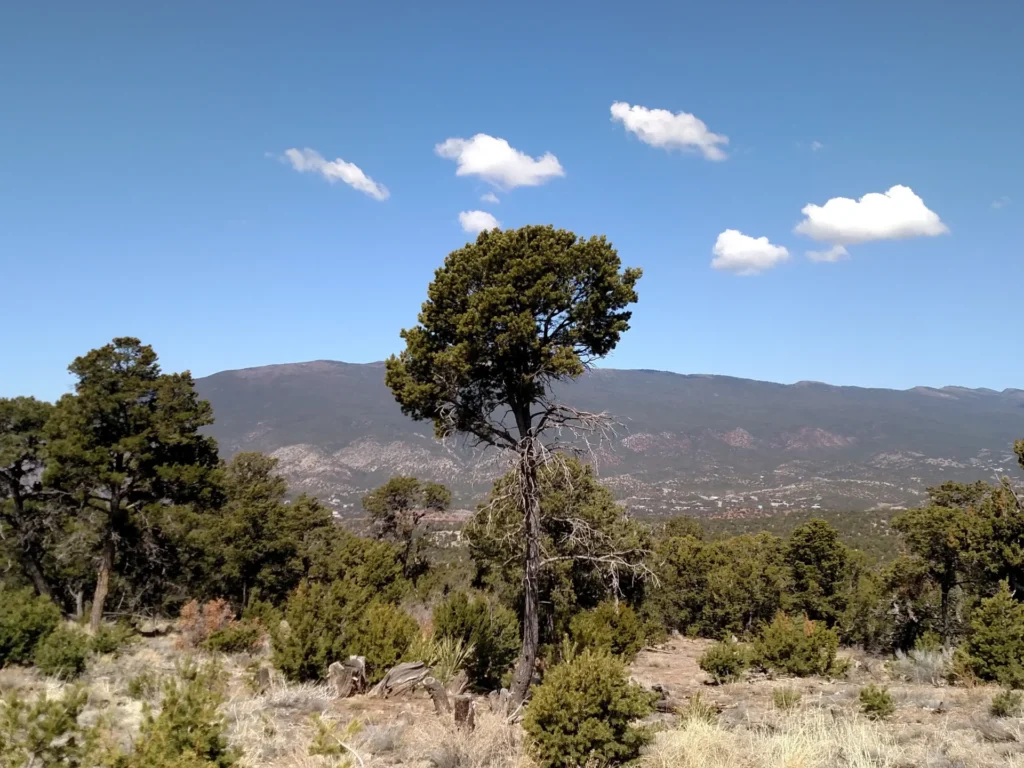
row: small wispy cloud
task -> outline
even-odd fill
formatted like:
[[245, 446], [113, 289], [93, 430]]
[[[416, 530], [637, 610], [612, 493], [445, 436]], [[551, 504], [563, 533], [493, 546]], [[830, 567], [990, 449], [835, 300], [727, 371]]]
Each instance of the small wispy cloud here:
[[810, 147], [813, 152], [816, 152], [820, 150], [824, 147], [823, 143], [817, 140], [811, 141]]
[[805, 253], [811, 261], [823, 263], [829, 263], [836, 262], [849, 257], [847, 249], [842, 245], [836, 245], [824, 251], [818, 251], [810, 250]]
[[328, 161], [318, 152], [309, 148], [291, 148], [284, 151], [284, 158], [297, 172], [312, 173], [319, 175], [332, 184], [340, 181], [379, 201], [387, 200], [389, 192], [385, 186], [376, 182], [366, 174], [355, 164], [347, 162], [340, 157], [332, 161]]
[[1010, 197], [1004, 195], [999, 198], [991, 203], [991, 207], [995, 209], [1000, 209], [1005, 207], [1012, 202]]
[[500, 227], [500, 222], [489, 212], [478, 210], [464, 211], [459, 213], [459, 221], [464, 231], [469, 233], [476, 234], [485, 230], [489, 230]]
[[558, 177], [564, 176], [565, 172], [555, 155], [548, 152], [536, 159], [512, 147], [505, 139], [493, 137], [486, 134], [476, 134], [471, 139], [451, 138], [435, 146], [435, 152], [441, 157], [457, 162], [456, 176], [475, 175], [494, 185], [507, 190], [522, 186], [537, 186]]
[[481, 201], [493, 204], [499, 204], [500, 202], [499, 198], [492, 192], [488, 192], [481, 196]]
[[638, 105], [631, 105], [625, 102], [614, 102], [610, 109], [613, 121], [621, 122], [627, 130], [637, 136], [644, 143], [658, 148], [698, 151], [707, 159], [717, 161], [726, 159], [727, 155], [721, 147], [729, 143], [729, 137], [711, 132], [705, 123], [694, 115], [686, 112], [673, 113], [664, 109], [651, 109]]

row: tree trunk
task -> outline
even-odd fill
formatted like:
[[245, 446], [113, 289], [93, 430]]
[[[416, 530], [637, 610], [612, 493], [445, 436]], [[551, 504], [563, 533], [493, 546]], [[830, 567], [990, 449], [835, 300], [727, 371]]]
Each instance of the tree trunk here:
[[949, 609], [951, 586], [946, 583], [941, 583], [941, 595], [940, 616], [942, 631], [942, 639], [945, 646], [949, 645], [951, 638], [951, 633], [949, 623]]
[[32, 582], [37, 592], [41, 596], [53, 599], [53, 593], [49, 585], [46, 581], [41, 567], [38, 561], [34, 555], [26, 549], [23, 549], [21, 556], [22, 566]]
[[94, 633], [99, 630], [103, 618], [105, 601], [109, 593], [110, 579], [114, 563], [115, 549], [113, 532], [109, 527], [106, 532], [100, 564], [98, 569], [96, 586], [91, 610], [90, 623], [90, 630]]
[[535, 447], [532, 438], [528, 436], [523, 439], [520, 451], [520, 469], [523, 492], [526, 544], [524, 579], [523, 642], [512, 681], [511, 696], [516, 707], [525, 701], [533, 677], [539, 647], [539, 584], [541, 527], [540, 520], [540, 493], [538, 483]]

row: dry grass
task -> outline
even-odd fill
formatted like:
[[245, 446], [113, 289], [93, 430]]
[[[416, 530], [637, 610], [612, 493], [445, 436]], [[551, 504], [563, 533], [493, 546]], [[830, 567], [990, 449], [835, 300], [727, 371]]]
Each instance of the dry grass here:
[[[646, 685], [661, 684], [684, 705], [699, 693], [723, 712], [711, 723], [694, 718], [682, 724], [670, 715], [656, 721], [661, 730], [641, 762], [647, 768], [821, 768], [836, 766], [847, 768], [1024, 768], [1024, 718], [994, 718], [988, 713], [995, 687], [964, 688], [929, 684], [938, 665], [924, 664], [928, 672], [920, 675], [858, 653], [849, 680], [793, 679], [757, 680], [710, 687], [696, 663], [707, 642], [674, 639], [671, 648], [642, 654], [633, 668], [633, 677]], [[456, 729], [450, 719], [438, 719], [424, 693], [385, 701], [360, 695], [343, 701], [333, 700], [324, 685], [288, 683], [276, 676], [269, 690], [257, 695], [251, 688], [253, 657], [243, 655], [217, 657], [229, 679], [224, 713], [230, 741], [244, 752], [247, 768], [335, 768], [337, 760], [310, 756], [309, 749], [316, 732], [314, 717], [336, 724], [339, 734], [354, 720], [361, 728], [347, 741], [365, 767], [406, 766], [417, 768], [530, 768], [522, 730], [490, 714], [484, 700], [478, 701], [477, 728], [471, 734]], [[83, 680], [91, 695], [84, 718], [108, 717], [124, 740], [131, 740], [141, 719], [142, 702], [129, 696], [130, 681], [140, 675], [171, 675], [186, 656], [173, 636], [146, 640], [129, 647], [118, 657], [92, 659]], [[892, 720], [873, 724], [858, 714], [857, 691], [870, 681], [888, 686], [898, 707]], [[15, 690], [27, 695], [59, 693], [65, 686], [30, 669], [0, 669], [0, 693]], [[784, 697], [795, 701], [790, 708], [780, 709], [775, 703]]]

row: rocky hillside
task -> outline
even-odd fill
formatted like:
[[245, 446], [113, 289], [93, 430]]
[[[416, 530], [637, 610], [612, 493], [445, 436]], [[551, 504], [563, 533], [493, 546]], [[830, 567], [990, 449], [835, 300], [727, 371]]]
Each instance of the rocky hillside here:
[[[1024, 389], [1002, 391], [920, 387], [905, 391], [832, 386], [809, 381], [786, 385], [720, 376], [686, 375], [644, 370], [598, 370], [565, 387], [560, 396], [575, 407], [612, 413], [622, 425], [615, 436], [592, 450], [601, 475], [636, 512], [657, 515], [683, 510], [716, 515], [752, 515], [798, 507], [865, 508], [916, 503], [926, 486], [948, 479], [987, 479], [1016, 471], [1009, 447], [1024, 435]], [[465, 506], [483, 493], [505, 464], [496, 452], [473, 452], [460, 445], [442, 445], [433, 439], [431, 426], [404, 418], [383, 382], [383, 363], [357, 365], [327, 360], [223, 372], [197, 380], [199, 392], [213, 403], [217, 423], [212, 429], [225, 455], [256, 449], [277, 456], [294, 489], [315, 493], [340, 511], [357, 509], [361, 494], [393, 474], [414, 474], [452, 484]]]

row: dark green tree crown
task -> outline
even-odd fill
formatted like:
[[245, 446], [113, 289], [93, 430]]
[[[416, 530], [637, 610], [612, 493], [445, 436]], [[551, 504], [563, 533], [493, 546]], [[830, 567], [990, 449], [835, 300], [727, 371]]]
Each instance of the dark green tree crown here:
[[609, 353], [627, 328], [631, 313], [624, 308], [637, 300], [635, 285], [641, 274], [640, 269], [622, 269], [617, 252], [603, 236], [586, 239], [550, 226], [529, 226], [516, 230], [482, 232], [475, 242], [451, 253], [437, 271], [415, 327], [401, 332], [407, 349], [388, 360], [386, 380], [405, 413], [416, 419], [433, 420], [438, 437], [458, 432], [471, 433], [485, 442], [510, 444], [516, 442], [501, 415], [511, 410], [521, 435], [535, 417], [543, 418], [545, 411], [530, 413], [534, 404], [543, 401], [552, 381], [578, 377], [590, 362]]

